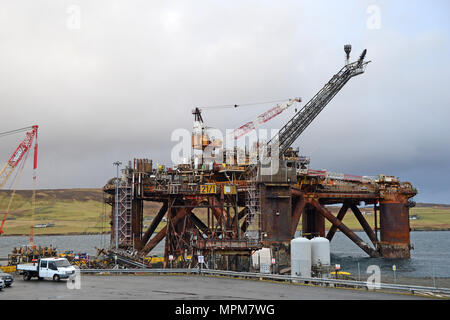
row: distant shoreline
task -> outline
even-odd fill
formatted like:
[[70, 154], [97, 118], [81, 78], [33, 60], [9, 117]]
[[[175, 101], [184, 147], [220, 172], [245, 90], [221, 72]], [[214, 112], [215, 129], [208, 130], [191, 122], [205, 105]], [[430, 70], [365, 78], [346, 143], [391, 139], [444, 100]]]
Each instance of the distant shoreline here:
[[[108, 235], [112, 233], [109, 231], [107, 232], [92, 232], [80, 233], [76, 232], [72, 233], [60, 233], [38, 234], [33, 235], [35, 236], [65, 236], [86, 235]], [[419, 232], [426, 231], [450, 231], [450, 227], [448, 228], [411, 228], [411, 231], [415, 231]], [[29, 234], [3, 234], [2, 237], [19, 236], [29, 236]], [[364, 232], [364, 230], [362, 229], [352, 229], [353, 232]], [[338, 229], [337, 232], [341, 232]], [[296, 230], [299, 231], [301, 230]]]
[[[83, 235], [100, 235], [105, 234], [103, 235], [110, 234], [112, 233], [108, 231], [109, 232], [89, 232], [81, 233], [77, 232], [71, 233], [57, 233], [41, 234], [37, 234], [33, 235], [36, 237], [43, 236], [64, 236]], [[3, 234], [0, 238], [1, 240], [1, 237], [20, 236], [29, 236], [29, 234]]]

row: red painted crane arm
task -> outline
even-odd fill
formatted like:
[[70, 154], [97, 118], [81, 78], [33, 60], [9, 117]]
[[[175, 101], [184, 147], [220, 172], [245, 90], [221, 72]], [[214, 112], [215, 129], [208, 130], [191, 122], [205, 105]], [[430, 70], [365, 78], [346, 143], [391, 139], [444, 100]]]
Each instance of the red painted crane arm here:
[[[19, 164], [22, 161], [23, 157], [27, 155], [33, 143], [33, 140], [36, 139], [34, 150], [34, 162], [33, 166], [34, 172], [37, 167], [37, 153], [38, 149], [37, 144], [37, 136], [38, 126], [36, 125], [32, 127], [31, 126], [32, 130], [26, 133], [26, 137], [24, 139], [15, 150], [9, 159], [0, 172], [0, 189], [2, 189], [11, 174]], [[14, 191], [9, 203], [8, 208], [5, 213], [2, 221], [0, 225], [0, 236], [3, 232], [3, 229], [9, 210], [10, 205], [15, 192]], [[34, 175], [34, 181], [35, 179], [35, 173]]]

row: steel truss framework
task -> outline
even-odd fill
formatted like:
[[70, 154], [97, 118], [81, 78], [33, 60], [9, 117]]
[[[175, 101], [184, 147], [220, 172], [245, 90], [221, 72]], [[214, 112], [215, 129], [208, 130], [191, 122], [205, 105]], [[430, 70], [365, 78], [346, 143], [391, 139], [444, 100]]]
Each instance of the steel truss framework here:
[[[266, 146], [272, 155], [276, 154], [280, 161], [280, 169], [275, 173], [263, 177], [260, 165], [218, 166], [212, 163], [209, 170], [197, 167], [194, 160], [190, 165], [182, 165], [175, 169], [152, 169], [151, 160], [137, 159], [125, 169], [126, 182], [132, 187], [131, 219], [127, 214], [126, 219], [131, 222], [132, 243], [141, 256], [149, 253], [165, 238], [165, 262], [171, 266], [187, 263], [187, 256], [192, 255], [194, 263], [199, 255], [211, 256], [216, 266], [216, 255], [226, 256], [226, 266], [230, 267], [230, 257], [249, 256], [253, 251], [263, 246], [271, 248], [280, 269], [289, 264], [289, 245], [302, 218], [302, 235], [308, 237], [325, 236], [325, 219], [333, 225], [326, 236], [331, 241], [337, 230], [341, 231], [371, 257], [406, 258], [410, 257], [409, 218], [409, 207], [414, 203], [408, 200], [418, 193], [410, 183], [399, 181], [393, 177], [380, 176], [378, 180], [341, 174], [330, 174], [325, 171], [306, 169], [307, 161], [293, 152], [291, 145], [350, 79], [363, 73], [367, 64], [364, 60], [367, 51], [365, 49], [357, 61], [347, 64], [325, 84], [323, 88], [292, 118]], [[143, 201], [156, 201], [163, 204], [146, 231], [142, 233], [142, 215]], [[367, 244], [342, 222], [350, 208], [371, 241]], [[374, 206], [375, 218], [374, 231], [358, 208], [362, 202]], [[326, 205], [342, 205], [336, 217], [327, 209]], [[108, 183], [103, 190], [113, 197], [115, 190], [114, 184]], [[130, 240], [128, 227], [122, 245], [127, 246]], [[154, 235], [165, 215], [168, 222]], [[231, 265], [242, 267], [244, 263], [235, 258]], [[196, 122], [203, 122], [200, 113], [196, 111]], [[199, 138], [203, 142], [209, 140], [202, 134]], [[348, 59], [350, 51], [346, 45], [345, 50]], [[207, 211], [201, 214], [196, 211], [201, 208]], [[234, 189], [235, 193], [224, 191]], [[115, 202], [109, 198], [108, 203]], [[193, 149], [195, 140], [193, 134]]]
[[[302, 235], [311, 238], [317, 236], [325, 236], [331, 241], [338, 229], [371, 257], [409, 258], [409, 232], [408, 199], [415, 194], [413, 190], [407, 189], [391, 193], [389, 197], [380, 197], [380, 192], [362, 192], [358, 190], [350, 192], [317, 192], [317, 185], [311, 189], [311, 184], [257, 183], [251, 181], [236, 187], [236, 194], [224, 194], [225, 187], [230, 184], [217, 183], [217, 192], [210, 194], [199, 194], [200, 188], [178, 189], [177, 193], [170, 192], [174, 189], [167, 185], [167, 192], [151, 191], [144, 180], [142, 187], [144, 191], [143, 196], [131, 195], [129, 186], [119, 188], [120, 236], [120, 246], [127, 248], [135, 247], [140, 257], [149, 254], [165, 238], [164, 254], [166, 267], [195, 267], [198, 256], [204, 256], [212, 267], [239, 269], [248, 266], [248, 257], [256, 250], [262, 247], [270, 247], [276, 256], [278, 270], [289, 265], [288, 256], [290, 239], [294, 238], [298, 225], [302, 220]], [[161, 203], [161, 207], [154, 217], [149, 227], [143, 232], [142, 223], [138, 229], [132, 225], [142, 220], [142, 201], [156, 201]], [[370, 244], [364, 241], [342, 221], [349, 211], [353, 213], [370, 240]], [[358, 207], [361, 202], [374, 207], [374, 228], [372, 228]], [[250, 205], [258, 207], [259, 223], [249, 224], [251, 210]], [[326, 206], [341, 204], [339, 212], [335, 216]], [[326, 235], [325, 228], [325, 219], [331, 223], [331, 227]], [[104, 191], [114, 196], [113, 188]], [[251, 194], [257, 195], [257, 200], [251, 198]], [[315, 178], [310, 178], [312, 182], [318, 183]], [[163, 226], [163, 217], [167, 220]], [[256, 188], [251, 193], [249, 188]], [[162, 227], [156, 232], [160, 223]], [[393, 230], [396, 236], [392, 236]]]

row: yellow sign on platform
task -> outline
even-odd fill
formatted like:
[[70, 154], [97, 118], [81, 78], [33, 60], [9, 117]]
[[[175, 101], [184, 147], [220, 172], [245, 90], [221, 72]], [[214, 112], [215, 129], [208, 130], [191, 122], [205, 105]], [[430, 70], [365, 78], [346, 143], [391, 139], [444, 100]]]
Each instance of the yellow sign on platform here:
[[217, 186], [212, 184], [210, 185], [201, 185], [200, 188], [200, 193], [203, 194], [212, 194], [217, 193]]

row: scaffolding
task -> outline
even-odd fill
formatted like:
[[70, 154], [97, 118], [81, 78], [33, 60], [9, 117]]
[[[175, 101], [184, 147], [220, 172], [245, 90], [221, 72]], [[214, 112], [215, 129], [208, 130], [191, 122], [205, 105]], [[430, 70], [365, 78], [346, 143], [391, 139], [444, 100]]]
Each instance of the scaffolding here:
[[124, 245], [132, 245], [132, 208], [132, 193], [131, 186], [126, 183], [121, 182], [118, 187], [118, 227], [118, 240], [119, 246]]
[[246, 200], [246, 206], [248, 211], [247, 220], [247, 230], [251, 232], [247, 232], [249, 238], [255, 240], [261, 240], [261, 221], [260, 217], [261, 213], [260, 204], [260, 195], [258, 186], [254, 177], [249, 184], [247, 189]]

